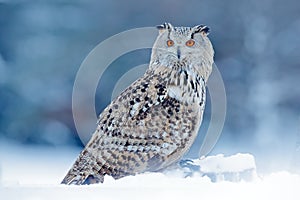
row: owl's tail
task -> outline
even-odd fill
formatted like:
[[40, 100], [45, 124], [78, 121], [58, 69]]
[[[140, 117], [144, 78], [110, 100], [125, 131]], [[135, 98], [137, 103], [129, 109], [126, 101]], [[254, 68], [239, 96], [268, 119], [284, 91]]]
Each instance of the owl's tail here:
[[105, 174], [101, 173], [101, 166], [97, 163], [95, 161], [91, 153], [89, 153], [86, 149], [84, 150], [83, 150], [74, 164], [65, 177], [61, 183], [61, 184], [72, 185], [82, 185], [86, 184], [103, 183], [104, 179], [104, 175]]

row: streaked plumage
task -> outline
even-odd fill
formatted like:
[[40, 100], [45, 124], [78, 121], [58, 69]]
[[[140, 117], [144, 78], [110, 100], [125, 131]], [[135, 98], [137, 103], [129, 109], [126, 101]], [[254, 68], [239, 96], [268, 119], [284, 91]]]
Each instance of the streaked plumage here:
[[104, 111], [100, 114], [97, 129], [88, 143], [62, 182], [64, 184], [86, 184], [104, 182], [104, 175], [110, 175], [116, 179], [148, 171], [158, 171], [178, 161], [188, 150], [194, 141], [201, 123], [205, 105], [206, 91], [205, 86], [212, 69], [214, 51], [207, 36], [208, 28], [202, 25], [193, 27], [174, 27], [168, 23], [158, 26], [159, 34], [153, 48], [149, 68], [143, 76], [132, 84], [107, 106]]

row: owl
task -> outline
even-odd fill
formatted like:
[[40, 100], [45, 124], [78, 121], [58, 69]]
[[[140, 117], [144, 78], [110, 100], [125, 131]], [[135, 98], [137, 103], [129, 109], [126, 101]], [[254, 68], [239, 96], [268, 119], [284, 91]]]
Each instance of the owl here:
[[76, 185], [98, 183], [103, 183], [105, 175], [111, 176], [115, 179], [148, 171], [159, 171], [178, 162], [183, 155], [189, 150], [195, 139], [202, 121], [206, 98], [206, 84], [212, 70], [214, 51], [208, 36], [209, 28], [203, 24], [192, 27], [175, 27], [168, 23], [157, 26], [158, 36], [152, 49], [150, 64], [144, 75], [129, 86], [105, 108], [99, 117], [96, 130], [87, 144], [63, 180], [61, 184], [72, 184]]

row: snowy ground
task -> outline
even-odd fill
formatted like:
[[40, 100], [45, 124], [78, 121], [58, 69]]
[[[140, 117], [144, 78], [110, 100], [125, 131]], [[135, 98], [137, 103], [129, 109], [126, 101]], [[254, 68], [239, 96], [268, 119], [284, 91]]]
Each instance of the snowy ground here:
[[263, 175], [256, 175], [255, 162], [254, 158], [249, 154], [239, 154], [228, 157], [217, 155], [194, 161], [194, 166], [201, 166], [201, 172], [197, 173], [192, 173], [192, 175], [183, 179], [183, 175], [189, 170], [174, 170], [164, 174], [160, 173], [147, 173], [135, 176], [124, 178], [116, 181], [106, 176], [104, 184], [99, 185], [81, 186], [70, 186], [58, 185], [81, 149], [73, 149], [71, 152], [69, 148], [41, 148], [21, 147], [16, 145], [0, 142], [0, 195], [1, 199], [22, 199], [26, 200], [53, 199], [124, 199], [185, 199], [189, 198], [198, 199], [221, 199], [223, 200], [228, 199], [232, 200], [237, 199], [277, 199], [300, 200], [300, 175], [292, 174], [288, 172], [275, 172]]

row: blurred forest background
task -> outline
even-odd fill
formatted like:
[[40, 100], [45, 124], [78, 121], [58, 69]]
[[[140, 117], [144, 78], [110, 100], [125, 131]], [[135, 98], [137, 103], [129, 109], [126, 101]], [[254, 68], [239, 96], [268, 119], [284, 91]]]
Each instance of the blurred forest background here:
[[[250, 1], [230, 0], [180, 0], [176, 1], [166, 0], [143, 1], [137, 0], [118, 1], [114, 0], [56, 0], [48, 1], [0, 0], [0, 139], [17, 142], [21, 145], [50, 145], [56, 147], [71, 145], [82, 145], [77, 135], [72, 116], [72, 91], [76, 73], [87, 54], [100, 42], [115, 34], [133, 28], [153, 26], [169, 21], [176, 26], [193, 26], [199, 24], [207, 24], [211, 29], [210, 37], [216, 52], [215, 61], [223, 77], [227, 95], [227, 115], [223, 132], [213, 153], [223, 153], [250, 152], [256, 155], [258, 162], [268, 164], [267, 168], [288, 168], [300, 162], [300, 77], [300, 3], [296, 0], [254, 0]], [[117, 80], [132, 67], [149, 62], [151, 50], [139, 50], [120, 57], [109, 67], [99, 85], [96, 100], [96, 109], [99, 114], [110, 101], [110, 94]], [[200, 145], [197, 141], [188, 156], [195, 157]], [[207, 109], [202, 134], [204, 134], [209, 119], [209, 109]], [[278, 164], [278, 160], [284, 161], [284, 165]]]

